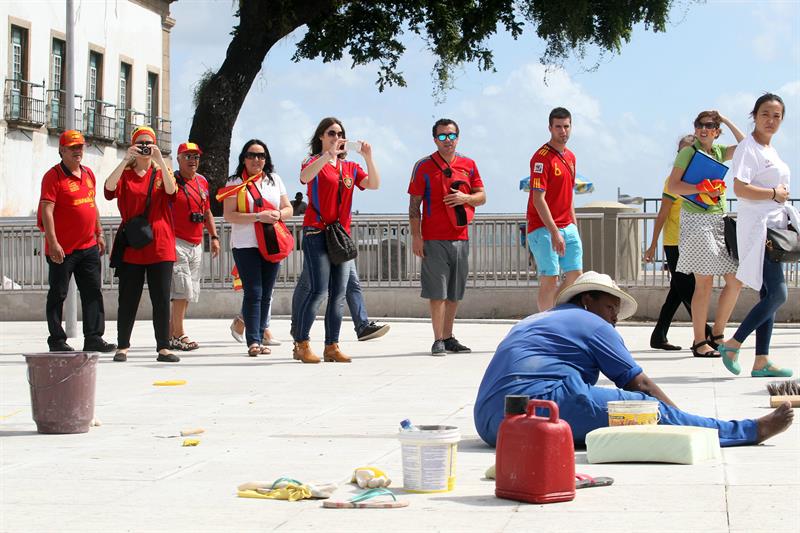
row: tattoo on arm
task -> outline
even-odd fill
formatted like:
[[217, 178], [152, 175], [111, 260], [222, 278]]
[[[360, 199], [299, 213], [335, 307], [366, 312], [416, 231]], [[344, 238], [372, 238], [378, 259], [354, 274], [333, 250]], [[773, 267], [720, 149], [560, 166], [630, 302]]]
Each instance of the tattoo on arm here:
[[422, 200], [422, 196], [411, 195], [410, 198], [408, 215], [409, 213], [409, 219], [421, 219], [421, 213], [420, 208]]

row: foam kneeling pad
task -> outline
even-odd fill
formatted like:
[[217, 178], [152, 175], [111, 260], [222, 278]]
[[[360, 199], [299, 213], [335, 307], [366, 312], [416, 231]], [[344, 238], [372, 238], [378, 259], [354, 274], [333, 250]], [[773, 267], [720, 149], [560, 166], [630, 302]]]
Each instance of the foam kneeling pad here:
[[587, 434], [585, 439], [588, 463], [633, 462], [651, 462], [685, 464], [696, 464], [711, 460], [719, 460], [721, 456], [717, 429], [686, 426], [656, 425], [631, 425], [599, 428]]

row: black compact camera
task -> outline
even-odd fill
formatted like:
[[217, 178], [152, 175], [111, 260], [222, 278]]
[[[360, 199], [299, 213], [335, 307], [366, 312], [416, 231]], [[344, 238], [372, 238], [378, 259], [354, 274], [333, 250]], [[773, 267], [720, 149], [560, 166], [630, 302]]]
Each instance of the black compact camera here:
[[189, 215], [190, 221], [193, 223], [203, 223], [204, 221], [204, 215], [203, 213], [195, 212], [191, 212]]
[[139, 146], [140, 153], [143, 155], [150, 155], [151, 153], [151, 149], [149, 143], [141, 143], [137, 146]]

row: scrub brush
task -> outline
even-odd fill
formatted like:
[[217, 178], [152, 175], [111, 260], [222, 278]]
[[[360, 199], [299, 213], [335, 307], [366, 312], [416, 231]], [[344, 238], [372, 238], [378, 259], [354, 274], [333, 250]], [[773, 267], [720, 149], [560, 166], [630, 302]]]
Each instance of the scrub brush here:
[[800, 407], [800, 380], [788, 380], [786, 381], [779, 381], [771, 382], [766, 385], [768, 391], [770, 395], [770, 407], [777, 407], [786, 402], [790, 402], [793, 407]]

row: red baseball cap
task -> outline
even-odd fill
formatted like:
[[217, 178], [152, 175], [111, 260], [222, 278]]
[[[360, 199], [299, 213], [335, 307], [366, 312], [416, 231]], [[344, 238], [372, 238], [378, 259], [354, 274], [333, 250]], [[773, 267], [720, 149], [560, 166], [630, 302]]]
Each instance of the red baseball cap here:
[[85, 145], [85, 140], [83, 135], [79, 131], [75, 130], [67, 130], [62, 133], [59, 140], [59, 146], [66, 147], [70, 147], [78, 145]]
[[179, 155], [186, 152], [195, 152], [202, 155], [202, 151], [196, 143], [190, 142], [185, 142], [180, 144], [178, 148], [177, 153]]

